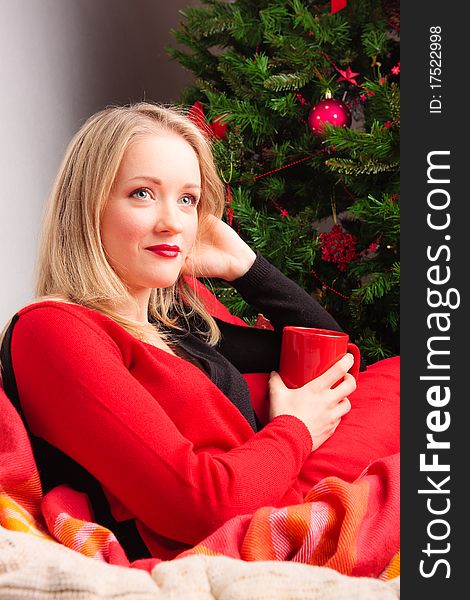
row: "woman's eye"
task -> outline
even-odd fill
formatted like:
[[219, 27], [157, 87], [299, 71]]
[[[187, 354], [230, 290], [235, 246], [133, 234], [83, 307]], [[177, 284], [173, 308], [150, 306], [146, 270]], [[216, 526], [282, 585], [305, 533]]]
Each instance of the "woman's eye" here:
[[141, 188], [143, 189], [134, 190], [136, 191], [132, 192], [131, 197], [141, 200], [146, 200], [150, 198], [150, 194], [149, 194], [148, 190]]
[[180, 199], [180, 203], [186, 206], [196, 206], [198, 202], [198, 199], [194, 196], [190, 194], [184, 194]]

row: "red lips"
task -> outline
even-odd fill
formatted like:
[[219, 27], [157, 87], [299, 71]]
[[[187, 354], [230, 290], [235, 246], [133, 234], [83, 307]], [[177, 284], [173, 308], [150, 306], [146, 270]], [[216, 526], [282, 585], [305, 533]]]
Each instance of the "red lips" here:
[[147, 247], [146, 249], [160, 256], [167, 258], [176, 258], [181, 251], [181, 249], [176, 245], [160, 244], [155, 246]]

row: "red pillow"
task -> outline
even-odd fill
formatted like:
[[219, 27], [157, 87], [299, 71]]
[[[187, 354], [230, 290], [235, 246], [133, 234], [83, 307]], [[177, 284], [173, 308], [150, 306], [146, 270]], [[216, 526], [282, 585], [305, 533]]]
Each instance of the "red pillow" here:
[[[400, 357], [393, 357], [376, 362], [359, 374], [356, 391], [349, 396], [351, 404], [351, 410], [342, 420], [334, 435], [308, 457], [299, 476], [304, 494], [317, 482], [325, 477], [333, 475], [350, 482], [354, 481], [373, 460], [400, 452]], [[268, 422], [269, 403], [267, 389], [268, 373], [244, 374], [250, 390], [252, 403], [256, 413], [263, 424]]]
[[344, 416], [333, 436], [309, 456], [303, 467], [299, 478], [304, 492], [308, 491], [311, 486], [326, 476], [335, 475], [347, 481], [354, 481], [371, 462], [380, 458], [400, 452], [400, 357], [392, 357], [375, 363], [359, 374], [356, 391], [349, 396], [351, 404], [351, 411]]
[[[299, 479], [305, 493], [316, 483], [325, 477], [333, 475], [350, 482], [355, 480], [373, 460], [400, 452], [400, 357], [392, 357], [375, 363], [359, 374], [357, 388], [350, 396], [351, 410], [342, 420], [340, 425], [330, 439], [309, 456], [301, 471]], [[268, 413], [269, 405], [267, 385], [270, 374], [263, 373], [243, 374], [249, 386], [253, 407], [261, 422], [265, 425], [269, 419]], [[245, 322], [231, 314], [225, 306], [200, 282], [196, 280], [196, 288], [203, 298], [210, 313], [228, 322], [246, 326]]]

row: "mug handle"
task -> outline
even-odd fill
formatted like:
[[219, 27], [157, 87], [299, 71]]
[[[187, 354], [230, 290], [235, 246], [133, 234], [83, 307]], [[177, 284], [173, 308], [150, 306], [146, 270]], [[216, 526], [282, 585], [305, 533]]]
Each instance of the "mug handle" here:
[[360, 358], [361, 360], [359, 348], [353, 343], [349, 342], [348, 344], [347, 351], [353, 355], [354, 359], [353, 365], [349, 371], [357, 381], [357, 379], [359, 373], [360, 365]]

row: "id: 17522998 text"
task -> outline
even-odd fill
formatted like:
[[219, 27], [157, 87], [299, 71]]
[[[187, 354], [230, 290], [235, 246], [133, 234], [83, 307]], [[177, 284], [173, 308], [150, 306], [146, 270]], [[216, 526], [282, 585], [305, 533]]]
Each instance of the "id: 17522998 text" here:
[[432, 92], [429, 104], [429, 112], [432, 114], [441, 114], [442, 110], [442, 93], [441, 95], [442, 81], [441, 77], [442, 75], [442, 28], [438, 25], [429, 27], [429, 86]]

